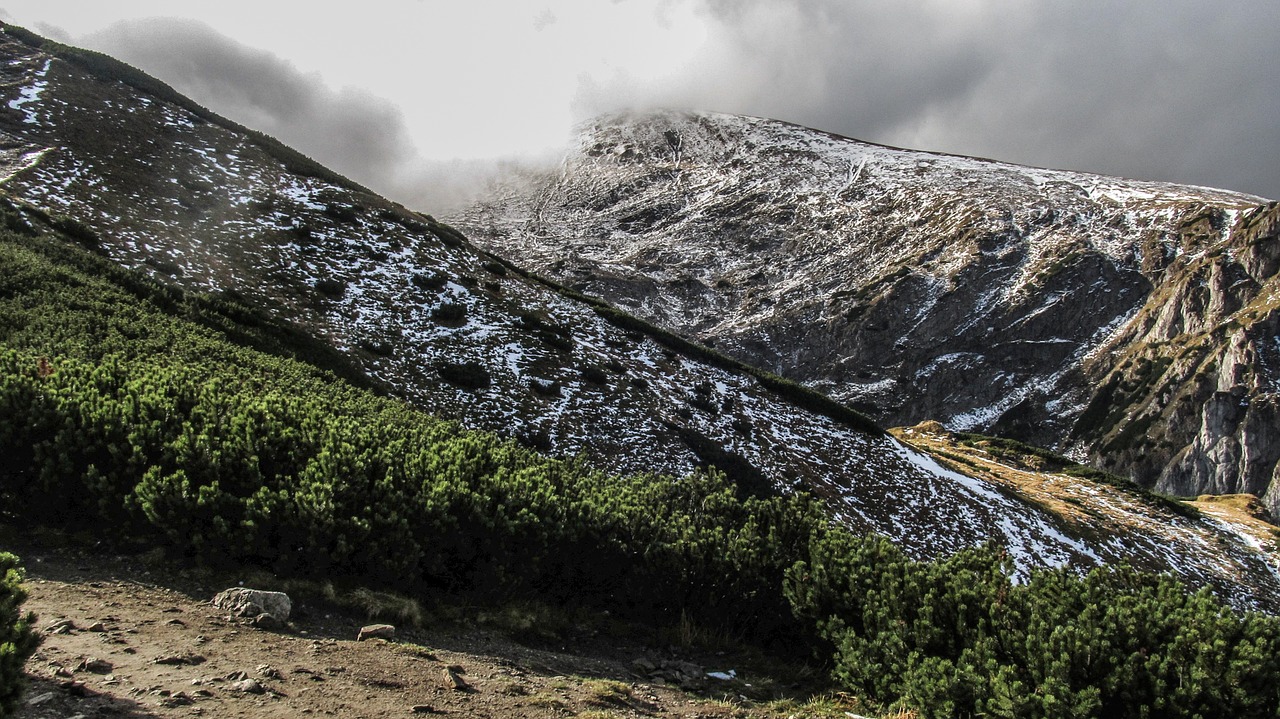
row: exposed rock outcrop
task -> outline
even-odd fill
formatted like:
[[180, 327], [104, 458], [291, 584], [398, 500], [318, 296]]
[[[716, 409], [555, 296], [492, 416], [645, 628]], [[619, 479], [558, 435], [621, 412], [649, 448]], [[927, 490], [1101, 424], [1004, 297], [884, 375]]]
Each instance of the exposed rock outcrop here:
[[1086, 363], [1084, 377], [1099, 388], [1075, 429], [1076, 443], [1100, 466], [1131, 472], [1136, 478], [1163, 491], [1181, 495], [1245, 493], [1259, 495], [1273, 511], [1280, 506], [1280, 487], [1273, 482], [1280, 454], [1276, 433], [1280, 425], [1280, 316], [1277, 312], [1280, 284], [1275, 274], [1280, 263], [1280, 206], [1273, 203], [1242, 213], [1221, 241], [1169, 266], [1163, 283], [1133, 320], [1105, 347], [1110, 362]]

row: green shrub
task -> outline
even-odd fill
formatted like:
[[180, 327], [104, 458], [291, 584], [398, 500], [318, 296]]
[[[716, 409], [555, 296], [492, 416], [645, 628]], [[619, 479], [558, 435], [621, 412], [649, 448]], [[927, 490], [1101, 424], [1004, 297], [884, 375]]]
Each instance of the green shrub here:
[[411, 277], [411, 283], [415, 286], [421, 289], [438, 292], [444, 288], [448, 281], [448, 276], [442, 273], [425, 274], [423, 273], [414, 273]]
[[454, 228], [439, 222], [431, 221], [427, 226], [439, 241], [447, 247], [458, 248], [462, 247], [468, 244], [466, 238]]
[[607, 373], [599, 367], [595, 366], [586, 366], [579, 369], [581, 376], [589, 383], [602, 386], [607, 386], [609, 379]]
[[572, 352], [574, 348], [574, 341], [570, 338], [564, 335], [554, 333], [540, 330], [535, 335], [540, 341], [557, 350], [564, 352]]
[[344, 296], [346, 291], [346, 283], [342, 281], [330, 278], [323, 278], [315, 281], [315, 287], [318, 292], [323, 295], [334, 299], [338, 299]]
[[1036, 717], [1273, 716], [1280, 704], [1280, 689], [1268, 679], [1280, 671], [1280, 620], [1257, 614], [1237, 615], [1204, 592], [1190, 593], [1170, 576], [1142, 573], [1125, 567], [1096, 569], [1083, 578], [1067, 570], [1037, 571], [1025, 584], [1014, 584], [1008, 576], [1007, 559], [994, 549], [972, 549], [935, 563], [912, 562], [886, 540], [858, 539], [835, 530], [815, 540], [810, 557], [789, 571], [786, 590], [797, 612], [813, 621], [836, 651], [835, 675], [849, 691], [917, 711], [921, 717], [986, 716]]
[[437, 370], [441, 377], [451, 383], [464, 388], [474, 390], [488, 388], [491, 384], [491, 378], [489, 372], [482, 364], [472, 361], [462, 363], [444, 363], [438, 366]]
[[383, 339], [364, 338], [358, 341], [357, 346], [363, 350], [371, 354], [383, 357], [388, 357], [393, 354], [394, 348], [390, 341]]
[[0, 716], [9, 716], [14, 712], [23, 689], [24, 677], [23, 669], [26, 661], [35, 650], [40, 640], [32, 629], [36, 618], [30, 613], [22, 614], [21, 607], [27, 596], [21, 585], [23, 574], [17, 557], [7, 552], [0, 552]]
[[438, 322], [448, 324], [457, 324], [462, 322], [465, 318], [468, 310], [464, 304], [452, 302], [445, 302], [433, 308], [431, 312], [432, 319]]
[[359, 212], [358, 208], [345, 204], [331, 203], [325, 206], [322, 214], [338, 223], [352, 223], [356, 222], [359, 216]]
[[97, 232], [84, 223], [72, 217], [64, 215], [56, 215], [51, 218], [51, 223], [56, 229], [80, 243], [84, 247], [99, 252], [101, 248], [101, 240]]
[[524, 310], [519, 312], [517, 326], [534, 334], [539, 340], [556, 349], [567, 352], [572, 352], [574, 345], [572, 337], [572, 331], [569, 327], [548, 319], [535, 312]]

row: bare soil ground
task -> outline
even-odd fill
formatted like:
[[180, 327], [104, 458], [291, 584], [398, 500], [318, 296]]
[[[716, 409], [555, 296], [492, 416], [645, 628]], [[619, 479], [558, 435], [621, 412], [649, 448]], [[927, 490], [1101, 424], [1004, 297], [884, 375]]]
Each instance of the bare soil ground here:
[[[28, 609], [36, 613], [44, 642], [27, 664], [29, 684], [17, 716], [21, 719], [59, 719], [101, 717], [386, 717], [440, 714], [482, 717], [783, 717], [844, 712], [857, 706], [828, 699], [820, 704], [765, 698], [760, 687], [778, 683], [738, 666], [738, 679], [727, 681], [703, 677], [692, 692], [655, 679], [649, 665], [696, 664], [707, 671], [731, 669], [739, 656], [710, 654], [684, 657], [599, 636], [582, 646], [543, 648], [522, 645], [495, 631], [459, 624], [397, 631], [396, 640], [355, 640], [363, 620], [323, 606], [302, 611], [281, 631], [259, 629], [209, 603], [221, 586], [205, 586], [195, 573], [164, 569], [138, 560], [63, 547], [15, 546], [27, 570]], [[466, 682], [466, 689], [455, 689], [445, 675], [450, 667]]]

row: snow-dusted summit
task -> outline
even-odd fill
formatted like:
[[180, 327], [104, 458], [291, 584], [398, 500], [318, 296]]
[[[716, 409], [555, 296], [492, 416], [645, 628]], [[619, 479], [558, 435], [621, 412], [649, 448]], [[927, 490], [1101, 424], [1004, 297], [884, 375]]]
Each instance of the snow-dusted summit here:
[[574, 287], [741, 359], [828, 392], [892, 426], [937, 419], [952, 429], [996, 433], [1050, 446], [1174, 494], [1250, 492], [1280, 510], [1280, 487], [1272, 482], [1280, 456], [1278, 399], [1280, 355], [1275, 304], [1279, 209], [1261, 198], [1212, 189], [1122, 179], [884, 147], [772, 120], [716, 114], [661, 112], [607, 117], [588, 124], [557, 171], [510, 179], [487, 199], [451, 220], [477, 242]]

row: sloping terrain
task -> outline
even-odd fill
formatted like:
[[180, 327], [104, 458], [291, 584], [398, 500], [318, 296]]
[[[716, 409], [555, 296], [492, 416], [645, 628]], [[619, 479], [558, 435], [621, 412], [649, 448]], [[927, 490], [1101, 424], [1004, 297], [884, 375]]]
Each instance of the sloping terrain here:
[[1149, 569], [1172, 569], [1196, 585], [1215, 585], [1240, 606], [1267, 606], [1280, 591], [1254, 548], [1223, 531], [1218, 545], [1135, 556], [1125, 544], [1123, 522], [1082, 533], [1016, 492], [941, 467], [830, 400], [682, 341], [613, 310], [551, 286], [478, 249], [449, 227], [384, 200], [269, 141], [197, 107], [156, 81], [102, 57], [59, 49], [59, 57], [37, 47], [38, 41], [9, 29], [1, 43], [0, 185], [14, 212], [73, 237], [126, 267], [144, 271], [174, 286], [252, 305], [301, 327], [350, 359], [378, 386], [438, 415], [508, 436], [561, 457], [580, 455], [607, 472], [683, 474], [698, 465], [716, 465], [749, 494], [799, 489], [814, 492], [852, 529], [884, 533], [917, 557], [937, 557], [986, 540], [1005, 546], [1019, 569], [1129, 560]]
[[[510, 606], [595, 623], [639, 623], [641, 635], [730, 637], [778, 656], [816, 656], [843, 691], [875, 708], [939, 719], [958, 715], [1103, 716], [1274, 716], [1280, 703], [1280, 597], [1263, 526], [1237, 521], [1235, 500], [1211, 518], [1061, 457], [991, 439], [961, 437], [1002, 460], [1022, 451], [1081, 481], [1046, 491], [1059, 477], [1027, 477], [971, 459], [950, 470], [832, 400], [710, 351], [479, 251], [450, 227], [391, 204], [270, 140], [215, 116], [134, 69], [4, 27], [0, 121], [7, 167], [0, 196], [0, 520], [23, 541], [45, 527], [65, 528], [110, 551], [149, 551], [248, 581], [255, 570], [308, 586], [324, 599], [358, 596], [412, 615], [406, 599], [448, 602], [468, 613]], [[244, 642], [246, 628], [144, 584], [123, 628], [128, 587], [109, 575], [94, 584], [53, 586], [51, 606], [76, 605], [36, 661], [51, 676], [27, 705], [40, 713], [210, 711], [248, 715], [362, 711], [652, 714], [665, 708], [661, 692], [533, 675], [517, 647], [447, 672], [478, 693], [431, 687], [418, 671], [445, 663], [429, 651], [389, 657], [367, 642], [345, 654], [359, 666], [314, 668], [293, 640]], [[243, 666], [254, 643], [291, 668]], [[10, 698], [25, 648], [5, 663], [0, 690]], [[5, 592], [21, 601], [15, 557], [6, 554]], [[30, 649], [28, 625], [10, 611], [3, 627]], [[91, 696], [137, 679], [132, 700]], [[1098, 514], [1086, 522], [1059, 507], [1073, 500]], [[679, 664], [676, 681], [702, 681], [700, 668]], [[487, 692], [534, 692], [531, 705]], [[1095, 480], [1141, 501], [1115, 502]], [[83, 675], [121, 670], [90, 688]], [[556, 460], [519, 443], [566, 454]], [[713, 463], [722, 473], [683, 470]], [[945, 462], [963, 455], [936, 447]], [[112, 657], [89, 655], [96, 642]]]
[[[1192, 594], [1172, 579], [1126, 569], [1029, 572], [1021, 583], [1010, 582], [1011, 557], [999, 549], [969, 549], [934, 564], [911, 562], [885, 538], [858, 537], [833, 525], [817, 503], [803, 497], [744, 497], [713, 475], [608, 477], [433, 418], [394, 399], [377, 397], [291, 356], [325, 354], [238, 303], [176, 290], [91, 254], [41, 227], [39, 212], [6, 206], [0, 216], [0, 409], [0, 519], [26, 547], [38, 520], [69, 528], [100, 549], [132, 546], [228, 568], [239, 582], [255, 567], [274, 567], [288, 577], [349, 587], [353, 579], [478, 608], [510, 600], [542, 602], [695, 635], [705, 626], [773, 648], [812, 649], [820, 657], [836, 646], [841, 686], [882, 706], [901, 700], [931, 719], [955, 714], [927, 697], [949, 686], [966, 693], [972, 712], [1010, 696], [1061, 697], [1136, 717], [1170, 693], [1190, 717], [1224, 705], [1232, 716], [1270, 716], [1280, 704], [1280, 651], [1280, 618], [1230, 612], [1204, 591]], [[131, 706], [113, 699], [87, 706], [75, 697], [94, 696], [75, 672], [120, 667], [126, 679], [157, 677], [142, 690], [148, 701], [201, 701], [233, 711], [246, 705], [216, 680], [244, 682], [243, 669], [199, 677], [201, 689], [182, 697], [166, 685], [183, 674], [136, 663], [129, 649], [154, 659], [181, 633], [166, 622], [152, 637], [162, 646], [123, 646], [121, 661], [88, 656], [46, 667], [61, 676], [34, 698], [60, 712]], [[416, 694], [425, 684], [382, 677], [396, 666], [366, 654], [361, 680]], [[1257, 583], [1228, 589], [1239, 604], [1266, 604], [1275, 590]], [[223, 636], [238, 647], [202, 659], [223, 665], [244, 660], [234, 629]], [[339, 680], [336, 695], [316, 692], [323, 706], [336, 706], [353, 686]], [[117, 621], [80, 607], [74, 617], [92, 615], [108, 636]], [[932, 666], [959, 662], [964, 670], [940, 680]], [[1130, 658], [1149, 655], [1170, 659], [1133, 668]], [[1231, 558], [1212, 552], [1188, 557], [1201, 562]], [[1071, 666], [1075, 675], [1066, 684], [1055, 666]], [[968, 678], [995, 665], [986, 684]], [[95, 595], [115, 603], [119, 585]], [[1047, 648], [1065, 635], [1088, 640]]]
[[1274, 292], [1280, 209], [1259, 198], [1223, 191], [1035, 168], [873, 145], [776, 121], [723, 115], [667, 113], [603, 118], [587, 125], [558, 171], [515, 178], [452, 221], [479, 243], [581, 290], [736, 357], [823, 390], [889, 425], [938, 420], [949, 428], [1008, 436], [1057, 449], [1173, 494], [1252, 492], [1280, 509], [1280, 489], [1270, 489], [1280, 450], [1269, 438], [1277, 430]]
[[[130, 557], [107, 557], [60, 548], [27, 546], [29, 609], [37, 613], [44, 643], [28, 664], [29, 685], [17, 719], [57, 719], [74, 716], [173, 717], [302, 717], [311, 716], [376, 717], [450, 714], [481, 717], [640, 716], [667, 717], [786, 717], [798, 707], [798, 702], [765, 701], [777, 682], [726, 657], [713, 658], [686, 651], [678, 658], [614, 638], [556, 637], [556, 646], [523, 646], [492, 629], [438, 621], [427, 627], [398, 626], [395, 641], [356, 641], [362, 618], [319, 603], [299, 603], [288, 628], [266, 631], [211, 605], [209, 600], [220, 587], [207, 576], [166, 566], [149, 566]], [[697, 673], [686, 681], [694, 694], [641, 668], [655, 665], [693, 667]], [[455, 690], [442, 676], [448, 666], [460, 670], [467, 689]], [[717, 680], [705, 674], [735, 668], [738, 680]], [[830, 703], [832, 708], [860, 708], [855, 703]]]
[[[517, 438], [565, 457], [583, 453], [608, 471], [682, 473], [711, 460], [743, 482], [805, 486], [828, 496], [854, 522], [901, 537], [920, 551], [943, 552], [989, 536], [1027, 547], [1025, 555], [1066, 562], [1080, 552], [1072, 541], [1058, 539], [1034, 509], [1006, 499], [993, 508], [991, 493], [927, 471], [891, 439], [798, 407], [765, 388], [753, 374], [687, 357], [647, 335], [611, 324], [592, 307], [531, 281], [470, 247], [449, 229], [345, 184], [294, 172], [250, 137], [120, 82], [98, 79], [83, 69], [10, 39], [3, 47], [9, 109], [0, 120], [12, 162], [2, 187], [12, 196], [90, 228], [106, 254], [127, 266], [144, 268], [186, 288], [234, 292], [302, 325], [356, 356], [369, 374], [435, 413]], [[908, 526], [948, 526], [946, 536], [911, 538]], [[1017, 528], [1006, 539], [997, 527]]]
[[[1222, 542], [1224, 530], [1243, 543], [1258, 550], [1269, 572], [1280, 578], [1280, 530], [1253, 495], [1202, 495], [1193, 504], [1154, 496], [1125, 481], [1039, 449], [1004, 440], [976, 435], [950, 433], [937, 422], [926, 422], [913, 427], [892, 429], [893, 434], [912, 446], [935, 456], [944, 466], [982, 478], [1041, 504], [1073, 529], [1074, 535], [1097, 536], [1100, 542], [1123, 542], [1124, 551], [1140, 566], [1179, 565], [1188, 553], [1214, 554]], [[1247, 575], [1238, 575], [1219, 590], [1235, 582], [1248, 581]], [[1105, 537], [1122, 526], [1122, 533], [1110, 538]], [[1224, 577], [1231, 571], [1223, 565]]]

